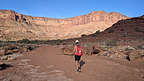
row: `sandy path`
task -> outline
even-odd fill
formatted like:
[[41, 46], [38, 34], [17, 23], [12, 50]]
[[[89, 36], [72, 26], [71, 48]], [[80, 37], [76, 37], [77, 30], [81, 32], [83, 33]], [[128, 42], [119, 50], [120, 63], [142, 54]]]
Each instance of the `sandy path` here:
[[83, 59], [85, 63], [82, 67], [82, 72], [79, 73], [75, 71], [74, 60], [75, 59], [71, 56], [63, 55], [61, 49], [57, 47], [51, 46], [43, 46], [31, 52], [27, 57], [28, 59], [32, 59], [31, 60], [29, 63], [30, 65], [39, 66], [40, 71], [41, 73], [45, 73], [45, 77], [44, 77], [43, 81], [144, 81], [144, 78], [140, 77], [143, 75], [140, 73], [140, 69], [129, 67], [125, 65], [122, 65], [118, 63], [111, 61], [113, 60], [106, 59], [102, 57], [94, 56], [87, 56], [89, 57], [83, 56]]

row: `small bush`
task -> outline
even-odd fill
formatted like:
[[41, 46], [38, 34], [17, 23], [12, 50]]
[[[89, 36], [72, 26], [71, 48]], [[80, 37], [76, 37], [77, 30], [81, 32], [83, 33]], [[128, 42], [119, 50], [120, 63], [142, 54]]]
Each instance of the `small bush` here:
[[95, 37], [96, 37], [96, 34], [97, 36], [100, 32], [100, 30], [97, 30], [95, 33], [90, 35], [90, 36]]
[[100, 30], [97, 30], [95, 33], [96, 35], [100, 33]]
[[57, 40], [56, 41], [56, 45], [60, 45], [63, 41], [59, 39]]
[[111, 29], [107, 32], [109, 33], [113, 33], [114, 31], [115, 30]]
[[7, 43], [0, 43], [0, 48], [2, 48], [8, 45]]
[[81, 37], [83, 38], [87, 36], [88, 35], [82, 34]]
[[40, 41], [38, 40], [33, 40], [29, 42], [32, 44], [40, 44]]
[[30, 43], [30, 40], [26, 39], [23, 39], [18, 41], [19, 43], [23, 43], [27, 44]]

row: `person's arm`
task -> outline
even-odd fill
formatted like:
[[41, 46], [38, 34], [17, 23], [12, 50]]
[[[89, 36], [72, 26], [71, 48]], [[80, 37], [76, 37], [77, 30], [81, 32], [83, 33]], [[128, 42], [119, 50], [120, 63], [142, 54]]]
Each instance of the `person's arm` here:
[[73, 53], [74, 54], [76, 50], [76, 46], [74, 46]]

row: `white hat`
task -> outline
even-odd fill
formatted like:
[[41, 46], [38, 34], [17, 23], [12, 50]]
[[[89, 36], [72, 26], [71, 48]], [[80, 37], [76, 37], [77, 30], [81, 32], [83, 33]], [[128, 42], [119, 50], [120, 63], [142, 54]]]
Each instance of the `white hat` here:
[[79, 43], [78, 39], [77, 41], [76, 39], [75, 43]]

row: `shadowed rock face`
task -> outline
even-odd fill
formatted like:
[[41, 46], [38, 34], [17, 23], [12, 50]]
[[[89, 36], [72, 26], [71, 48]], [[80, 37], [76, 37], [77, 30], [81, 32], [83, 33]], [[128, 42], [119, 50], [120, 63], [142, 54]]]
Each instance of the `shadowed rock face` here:
[[110, 27], [105, 30], [106, 31], [101, 32], [101, 35], [98, 36], [102, 37], [101, 36], [106, 39], [110, 39], [108, 38], [119, 40], [130, 40], [128, 41], [133, 40], [137, 40], [142, 39], [143, 41], [144, 35], [144, 18], [142, 15], [141, 17], [137, 17], [131, 18], [125, 20], [121, 20], [114, 24]]
[[109, 27], [113, 24], [120, 20], [125, 19], [129, 18], [128, 17], [115, 12], [107, 13], [103, 11], [95, 11], [86, 15], [78, 16], [70, 18], [60, 19], [51, 18], [39, 17], [34, 17], [20, 14], [16, 12], [9, 10], [0, 10], [0, 40], [19, 40], [27, 38], [28, 39], [32, 40], [36, 40], [41, 39], [41, 40], [54, 39], [65, 39], [70, 38], [79, 37], [83, 34], [91, 34], [98, 30], [100, 30], [102, 31]]

